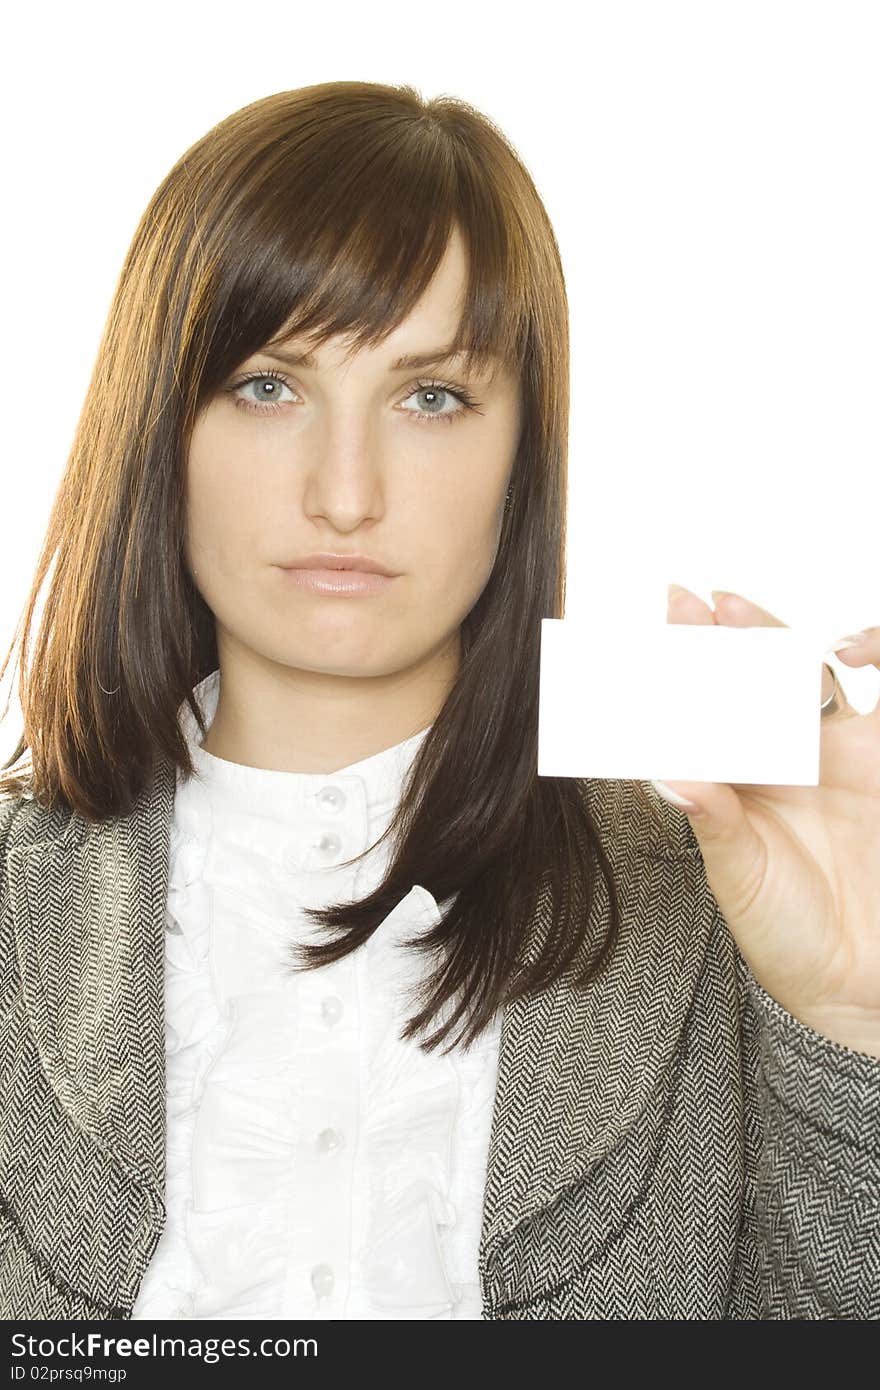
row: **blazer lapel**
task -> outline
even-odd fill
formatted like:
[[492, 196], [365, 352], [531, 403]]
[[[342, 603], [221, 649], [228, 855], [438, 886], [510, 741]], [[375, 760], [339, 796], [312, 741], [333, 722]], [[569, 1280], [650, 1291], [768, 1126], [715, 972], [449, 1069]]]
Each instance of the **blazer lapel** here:
[[[498, 1078], [489, 1149], [480, 1250], [482, 1270], [491, 1283], [490, 1261], [506, 1237], [606, 1160], [648, 1105], [679, 1045], [716, 916], [695, 837], [685, 819], [657, 799], [670, 840], [664, 845], [627, 782], [589, 781], [590, 802], [614, 873], [622, 920], [619, 942], [605, 970], [584, 989], [573, 989], [569, 977], [507, 1006], [503, 1013]], [[606, 936], [610, 903], [604, 879], [599, 878], [588, 916], [589, 939], [594, 942]], [[544, 902], [536, 915], [529, 956], [538, 952], [551, 921]], [[509, 1282], [494, 1285], [495, 1301], [514, 1292]], [[597, 1246], [610, 1231], [614, 1213], [608, 1212], [609, 1230], [591, 1233]]]
[[155, 786], [143, 792], [132, 814], [97, 824], [72, 813], [62, 833], [10, 847], [7, 856], [9, 895], [25, 1004], [43, 1071], [70, 1118], [111, 1152], [133, 1182], [156, 1193], [155, 1212], [161, 1215], [165, 1170], [164, 918], [168, 869], [168, 831], [174, 785], [174, 769], [163, 761]]

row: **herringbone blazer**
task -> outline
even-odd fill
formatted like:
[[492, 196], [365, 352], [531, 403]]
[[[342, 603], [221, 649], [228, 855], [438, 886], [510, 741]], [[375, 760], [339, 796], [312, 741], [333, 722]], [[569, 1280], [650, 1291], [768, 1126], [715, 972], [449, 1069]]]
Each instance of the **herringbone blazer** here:
[[[836, 1045], [794, 1019], [756, 984], [707, 885], [700, 849], [684, 816], [658, 800], [665, 841], [628, 782], [584, 781], [615, 876], [622, 916], [621, 938], [608, 968], [584, 990], [563, 981], [504, 1008], [479, 1250], [483, 1316], [488, 1319], [870, 1319], [880, 1316], [880, 1060]], [[164, 922], [175, 769], [163, 763], [131, 813], [98, 824], [23, 797], [0, 804], [0, 1315], [7, 1319], [127, 1319], [163, 1227], [165, 1166]], [[590, 930], [604, 931], [609, 895], [600, 879]], [[542, 907], [535, 918], [535, 942], [548, 927]]]

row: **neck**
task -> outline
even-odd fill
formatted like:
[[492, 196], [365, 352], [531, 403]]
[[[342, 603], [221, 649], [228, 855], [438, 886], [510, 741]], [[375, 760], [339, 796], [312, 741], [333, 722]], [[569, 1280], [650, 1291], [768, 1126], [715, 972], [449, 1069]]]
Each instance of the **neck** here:
[[406, 669], [379, 675], [347, 675], [282, 665], [238, 644], [218, 627], [219, 695], [216, 711], [201, 747], [216, 757], [245, 766], [282, 771], [329, 774], [397, 744], [427, 727], [436, 717], [454, 681], [460, 654], [459, 635]]

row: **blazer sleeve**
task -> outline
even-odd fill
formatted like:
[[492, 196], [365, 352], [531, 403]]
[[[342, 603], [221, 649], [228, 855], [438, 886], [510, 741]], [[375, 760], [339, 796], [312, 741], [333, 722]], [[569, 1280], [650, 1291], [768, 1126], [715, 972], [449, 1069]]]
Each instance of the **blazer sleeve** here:
[[880, 1059], [839, 1045], [794, 1018], [760, 986], [738, 948], [735, 953], [740, 1003], [744, 1098], [745, 1197], [730, 1300], [726, 1319], [880, 1319]]

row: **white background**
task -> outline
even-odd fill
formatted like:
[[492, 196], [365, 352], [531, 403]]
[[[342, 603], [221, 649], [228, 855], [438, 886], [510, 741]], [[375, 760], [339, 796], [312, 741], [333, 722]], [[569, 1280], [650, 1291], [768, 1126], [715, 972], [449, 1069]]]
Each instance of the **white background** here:
[[[667, 581], [682, 583], [708, 600], [712, 587], [744, 592], [790, 625], [820, 626], [832, 638], [880, 621], [880, 270], [880, 7], [871, 0], [766, 0], [511, 4], [246, 5], [192, 0], [176, 4], [9, 7], [4, 17], [5, 72], [1, 91], [4, 156], [2, 399], [0, 647], [5, 655], [23, 604], [123, 258], [145, 204], [174, 161], [213, 124], [241, 106], [273, 92], [332, 79], [410, 82], [426, 97], [447, 93], [466, 98], [501, 125], [521, 153], [545, 201], [562, 250], [573, 322], [568, 618], [599, 604], [603, 618], [665, 608]], [[877, 671], [846, 672], [850, 701], [865, 712], [879, 695]], [[10, 754], [20, 731], [16, 692], [0, 732], [0, 758]]]

